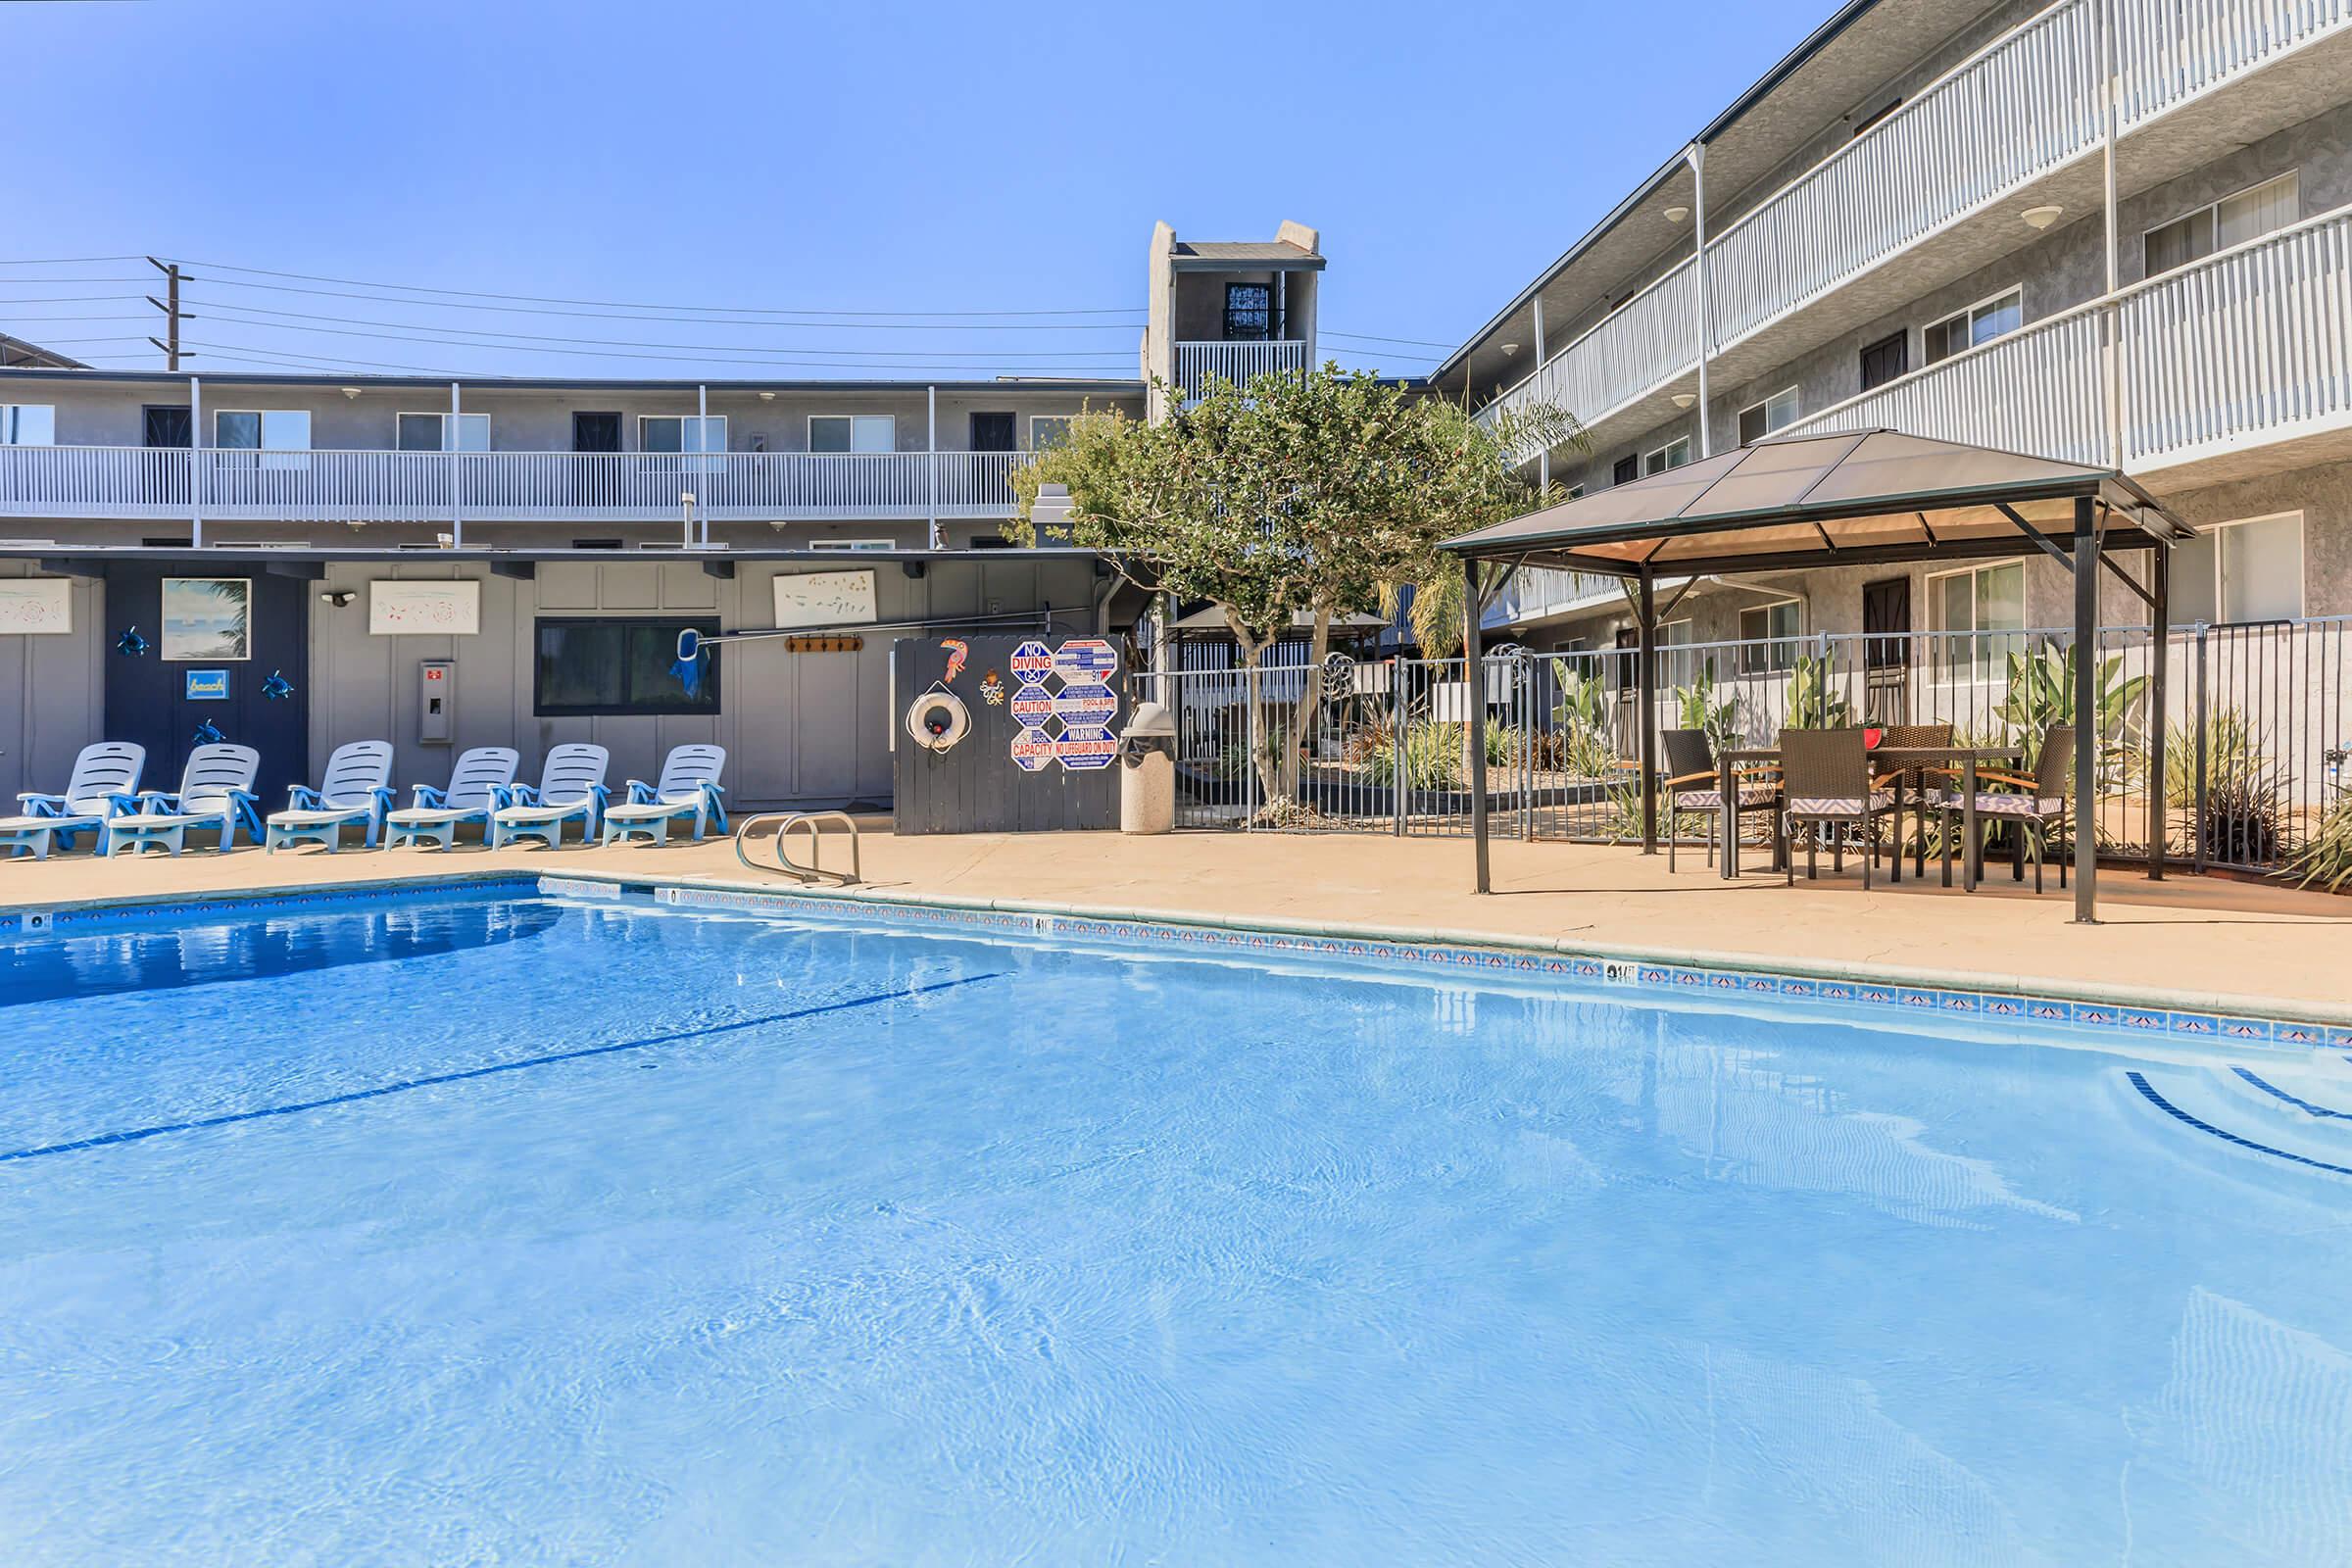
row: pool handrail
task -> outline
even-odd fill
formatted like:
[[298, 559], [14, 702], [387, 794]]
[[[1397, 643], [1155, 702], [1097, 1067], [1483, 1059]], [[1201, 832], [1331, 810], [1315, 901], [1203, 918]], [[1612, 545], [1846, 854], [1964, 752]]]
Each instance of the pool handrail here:
[[[735, 854], [746, 868], [777, 871], [807, 884], [828, 879], [844, 887], [861, 882], [861, 842], [858, 824], [848, 812], [836, 809], [762, 813], [743, 819], [734, 836]], [[821, 865], [822, 827], [835, 821], [848, 829], [852, 864], [848, 873], [823, 869]], [[775, 864], [771, 867], [754, 860], [746, 852], [746, 844], [756, 826], [773, 820], [779, 824], [773, 837]], [[806, 827], [811, 840], [811, 861], [805, 865], [791, 858], [786, 847], [789, 836], [800, 827]]]

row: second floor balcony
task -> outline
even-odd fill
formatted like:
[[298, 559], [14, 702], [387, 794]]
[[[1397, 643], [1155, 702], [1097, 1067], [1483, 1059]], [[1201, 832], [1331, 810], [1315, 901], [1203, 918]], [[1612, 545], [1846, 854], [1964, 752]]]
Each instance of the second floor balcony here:
[[[2060, 0], [1993, 41], [1708, 237], [1703, 303], [1696, 258], [1688, 257], [1563, 344], [1488, 409], [1541, 401], [1566, 409], [1592, 429], [1628, 433], [1670, 417], [1694, 389], [1703, 316], [1717, 369], [1736, 382], [1882, 314], [1890, 300], [1916, 296], [2025, 241], [2013, 211], [2027, 202], [2057, 202], [2075, 213], [2096, 208], [2103, 130], [2099, 88], [2100, 6], [2114, 17], [2117, 130], [2140, 185], [2192, 167], [2215, 142], [2235, 143], [2303, 116], [2331, 92], [2322, 84], [2352, 64], [2352, 0]], [[2285, 73], [2297, 91], [2264, 91], [2265, 73]], [[2163, 122], [2165, 135], [2137, 136]]]
[[[2352, 433], [2352, 207], [2345, 207], [2020, 329], [1792, 423], [1785, 435], [1884, 427], [2072, 462], [2119, 465], [2133, 473], [2208, 482], [2286, 466], [2309, 442], [2337, 446]], [[2102, 347], [2104, 318], [2111, 316], [2120, 353], [2111, 378]]]
[[1263, 340], [1179, 340], [1174, 343], [1174, 381], [1187, 399], [1198, 398], [1211, 379], [1222, 379], [1237, 386], [1246, 386], [1256, 376], [1269, 373], [1298, 373], [1307, 369], [1308, 345], [1303, 339], [1271, 339]]
[[251, 450], [71, 446], [0, 446], [0, 517], [77, 519], [222, 519], [305, 522], [678, 521], [692, 495], [695, 514], [716, 521], [805, 521], [1009, 517], [1017, 509], [1009, 475], [1033, 456], [1024, 452], [681, 454], [677, 453], [440, 452], [351, 450]]

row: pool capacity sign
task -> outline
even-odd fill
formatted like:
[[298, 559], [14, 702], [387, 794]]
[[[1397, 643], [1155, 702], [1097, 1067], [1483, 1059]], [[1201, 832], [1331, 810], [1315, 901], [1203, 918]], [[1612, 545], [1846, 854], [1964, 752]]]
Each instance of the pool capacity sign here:
[[1051, 651], [1043, 641], [1023, 641], [1014, 651], [1009, 662], [1017, 686], [1008, 708], [1019, 728], [1009, 750], [1012, 761], [1026, 771], [1036, 772], [1055, 763], [1068, 770], [1088, 771], [1107, 767], [1116, 757], [1118, 741], [1109, 727], [1119, 703], [1108, 681], [1118, 670], [1118, 656], [1107, 641], [1098, 638], [1069, 639]]

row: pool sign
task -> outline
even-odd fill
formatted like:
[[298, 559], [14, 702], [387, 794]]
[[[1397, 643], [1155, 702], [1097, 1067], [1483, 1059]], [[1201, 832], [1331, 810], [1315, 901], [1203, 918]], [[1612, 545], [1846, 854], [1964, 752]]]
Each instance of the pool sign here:
[[1115, 759], [1119, 743], [1107, 727], [1097, 726], [1067, 728], [1060, 738], [1053, 743], [1054, 757], [1066, 770], [1092, 770], [1107, 767]]
[[1020, 727], [1008, 751], [1013, 763], [1032, 774], [1055, 763], [1070, 771], [1093, 771], [1106, 767], [1117, 758], [1119, 742], [1110, 725], [1118, 712], [1119, 697], [1108, 681], [1119, 670], [1118, 653], [1106, 639], [1073, 637], [1053, 650], [1040, 640], [1026, 640], [1016, 647], [1008, 662], [1019, 685], [1009, 704], [1010, 714]]
[[1052, 656], [1052, 669], [1067, 682], [1075, 683], [1084, 680], [1100, 682], [1102, 677], [1115, 671], [1118, 666], [1117, 655], [1108, 642], [1099, 638], [1066, 640]]
[[1012, 760], [1025, 771], [1036, 772], [1048, 766], [1055, 758], [1056, 742], [1042, 729], [1032, 726], [1025, 726], [1019, 731], [1011, 745], [1010, 753]]

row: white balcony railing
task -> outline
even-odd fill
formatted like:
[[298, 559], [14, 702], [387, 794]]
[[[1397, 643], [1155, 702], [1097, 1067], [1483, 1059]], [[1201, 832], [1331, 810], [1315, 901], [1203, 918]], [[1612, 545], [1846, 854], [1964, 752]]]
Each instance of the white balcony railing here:
[[1296, 373], [1307, 368], [1305, 341], [1285, 339], [1261, 341], [1179, 341], [1175, 342], [1174, 381], [1187, 397], [1198, 397], [1211, 378], [1225, 380], [1237, 386], [1245, 386], [1257, 375], [1271, 373]]
[[797, 520], [1010, 516], [1016, 506], [1008, 478], [1029, 453], [727, 454], [442, 453], [384, 451], [254, 451], [0, 446], [0, 516], [55, 518], [202, 518], [301, 521], [677, 520], [690, 493], [699, 513], [718, 520]]
[[[2093, 155], [2099, 144], [2096, 0], [2061, 0], [1985, 47], [1709, 240], [1708, 288], [1717, 353], [1777, 322], [1926, 239], [2077, 159]], [[2127, 132], [2185, 101], [2352, 23], [2352, 0], [2113, 0], [2119, 62], [2119, 124]], [[1687, 260], [1560, 349], [1490, 409], [1532, 400], [1555, 404], [1592, 425], [1695, 369], [1699, 318], [1694, 261]]]
[[1531, 566], [1518, 569], [1496, 598], [1495, 611], [1500, 620], [1512, 621], [1563, 611], [1572, 606], [1623, 602], [1622, 579], [1599, 573]]
[[2106, 464], [2112, 445], [2100, 337], [2102, 316], [2113, 312], [2118, 339], [2123, 465], [2137, 471], [2174, 467], [2232, 449], [2352, 426], [2352, 206], [2137, 284], [1920, 370], [1786, 427], [1788, 435], [1881, 426], [2070, 461]]

